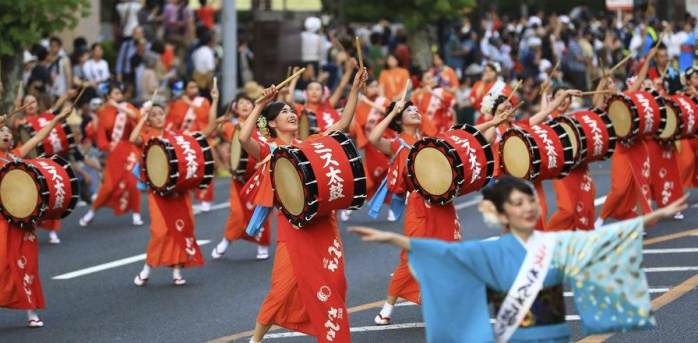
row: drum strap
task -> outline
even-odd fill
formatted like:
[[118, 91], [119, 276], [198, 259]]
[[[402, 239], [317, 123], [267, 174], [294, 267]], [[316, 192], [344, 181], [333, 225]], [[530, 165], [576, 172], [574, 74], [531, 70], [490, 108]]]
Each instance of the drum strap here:
[[246, 233], [251, 237], [256, 237], [260, 232], [262, 228], [263, 224], [271, 213], [273, 209], [272, 207], [267, 207], [257, 205], [255, 209], [246, 229]]
[[114, 122], [114, 126], [112, 130], [110, 146], [112, 151], [114, 149], [121, 139], [124, 133], [127, 121], [127, 117], [126, 113], [122, 111], [117, 107], [118, 112], [115, 118]]
[[[385, 200], [388, 195], [388, 189], [387, 184], [388, 180], [387, 175], [381, 182], [369, 204], [369, 210], [368, 215], [376, 220], [378, 216]], [[402, 207], [404, 208], [404, 201], [405, 200], [396, 195], [392, 195], [391, 208], [397, 217], [397, 211], [403, 212], [399, 210], [399, 203], [402, 203]], [[399, 138], [400, 146], [394, 155], [390, 158], [389, 164], [392, 165], [402, 150], [411, 148], [411, 145], [407, 144], [402, 138]], [[398, 202], [393, 205], [393, 201]]]

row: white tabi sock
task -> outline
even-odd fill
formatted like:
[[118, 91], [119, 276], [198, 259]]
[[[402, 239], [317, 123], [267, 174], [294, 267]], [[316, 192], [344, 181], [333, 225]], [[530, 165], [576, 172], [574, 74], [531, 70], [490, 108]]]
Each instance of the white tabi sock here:
[[385, 302], [380, 312], [380, 315], [384, 318], [390, 318], [394, 307], [395, 306]]
[[149, 265], [145, 264], [142, 270], [139, 274], [140, 278], [143, 280], [144, 280], [150, 277], [149, 276], [151, 269]]

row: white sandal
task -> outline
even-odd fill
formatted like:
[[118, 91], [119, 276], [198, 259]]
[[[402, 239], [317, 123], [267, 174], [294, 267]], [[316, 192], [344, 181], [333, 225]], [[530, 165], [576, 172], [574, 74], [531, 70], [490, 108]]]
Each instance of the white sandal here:
[[181, 286], [186, 284], [186, 280], [182, 278], [173, 278], [173, 284], [176, 286]]
[[28, 320], [28, 322], [27, 326], [30, 328], [40, 328], [44, 326], [44, 322], [39, 319], [31, 319], [33, 320]]
[[138, 273], [136, 277], [134, 279], [134, 283], [135, 285], [140, 287], [145, 286], [148, 280], [148, 278], [141, 278], [140, 273]]

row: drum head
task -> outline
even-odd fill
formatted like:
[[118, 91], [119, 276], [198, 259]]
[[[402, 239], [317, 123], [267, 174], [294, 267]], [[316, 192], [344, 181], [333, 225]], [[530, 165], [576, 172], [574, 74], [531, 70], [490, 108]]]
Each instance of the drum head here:
[[[19, 130], [20, 142], [25, 142], [29, 141], [32, 137], [32, 132], [28, 129], [24, 127], [20, 127]], [[25, 157], [29, 159], [31, 158], [35, 158], [37, 157], [36, 148], [33, 148]], [[38, 144], [44, 144], [42, 143], [44, 142], [40, 143]]]
[[299, 129], [298, 127], [299, 133], [299, 137], [302, 141], [310, 135], [310, 123], [308, 119], [307, 115], [304, 114], [300, 116], [299, 121]]
[[506, 167], [507, 173], [513, 176], [521, 178], [525, 178], [529, 172], [530, 162], [529, 148], [523, 139], [516, 135], [512, 135], [503, 143], [503, 163]]
[[677, 112], [675, 111], [673, 107], [669, 105], [670, 106], [666, 106], [666, 124], [664, 130], [663, 129], [658, 138], [663, 139], [668, 139], [674, 136], [678, 128]]
[[304, 208], [304, 188], [299, 174], [293, 163], [287, 158], [281, 157], [276, 160], [274, 167], [274, 171], [273, 180], [276, 193], [281, 204], [288, 212], [295, 216], [297, 216], [301, 214]]
[[445, 155], [437, 149], [431, 147], [427, 147], [418, 151], [416, 155], [414, 165], [414, 170], [416, 178], [423, 189], [430, 194], [435, 195], [441, 195], [446, 193], [450, 188], [453, 181], [452, 167]]
[[39, 200], [39, 192], [35, 181], [30, 174], [23, 170], [18, 169], [13, 169], [6, 173], [0, 184], [0, 199], [6, 211], [16, 218], [25, 218], [31, 215], [34, 211]]
[[155, 187], [164, 187], [168, 179], [169, 169], [169, 163], [167, 155], [164, 149], [161, 145], [155, 144], [149, 147], [146, 156], [146, 166], [147, 176], [151, 183]]
[[618, 137], [627, 137], [631, 132], [632, 119], [632, 115], [631, 110], [626, 103], [619, 99], [614, 99], [609, 103], [607, 112], [608, 116], [612, 123], [616, 133]]
[[230, 166], [233, 171], [237, 170], [239, 166], [242, 153], [242, 148], [239, 139], [239, 132], [240, 131], [236, 130], [233, 135], [232, 139], [230, 143]]
[[577, 133], [567, 122], [561, 121], [557, 123], [561, 124], [560, 125], [565, 131], [570, 138], [571, 146], [572, 144], [573, 155], [575, 159], [578, 157], [578, 141], [579, 137], [577, 137]]

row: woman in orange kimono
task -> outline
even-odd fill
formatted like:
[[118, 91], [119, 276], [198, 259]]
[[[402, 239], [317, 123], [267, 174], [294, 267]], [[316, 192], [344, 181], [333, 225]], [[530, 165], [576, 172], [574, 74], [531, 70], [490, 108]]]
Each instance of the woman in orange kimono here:
[[[556, 199], [557, 212], [553, 213], [544, 228], [547, 231], [574, 230], [591, 230], [594, 228], [595, 210], [594, 202], [596, 193], [595, 184], [591, 175], [588, 164], [584, 163], [577, 166], [566, 176], [560, 179], [553, 179], [552, 183]], [[529, 119], [529, 125], [537, 125], [548, 119], [563, 115], [568, 111], [572, 102], [572, 95], [564, 96], [562, 103], [548, 116], [534, 116]], [[557, 88], [553, 91], [552, 96], [556, 97], [564, 88]], [[547, 103], [545, 100], [547, 95], [544, 91], [541, 95], [544, 107]]]
[[[173, 101], [170, 106], [166, 121], [166, 127], [181, 132], [188, 132], [203, 131], [209, 126], [209, 112], [211, 105], [209, 101], [204, 97], [199, 95], [199, 88], [195, 81], [188, 81], [184, 93], [181, 97]], [[210, 210], [214, 195], [214, 186], [213, 180], [209, 187], [203, 190], [198, 190], [194, 192], [195, 198], [201, 202], [200, 207], [201, 211], [206, 212]], [[217, 158], [216, 148], [211, 150], [215, 158]], [[209, 144], [214, 143], [209, 140]]]
[[[195, 236], [195, 223], [191, 201], [191, 197], [187, 193], [163, 196], [149, 190], [147, 195], [151, 221], [150, 229], [151, 237], [148, 243], [144, 268], [134, 277], [134, 284], [138, 286], [146, 285], [152, 268], [161, 267], [173, 267], [172, 281], [175, 286], [180, 286], [186, 284], [186, 280], [182, 276], [180, 269], [201, 266], [205, 263]], [[181, 134], [189, 133], [166, 129], [166, 117], [164, 107], [158, 104], [149, 103], [144, 104], [143, 114], [138, 123], [130, 135], [129, 141], [135, 145], [142, 148], [145, 143], [152, 138], [162, 137], [166, 132]], [[214, 82], [211, 92], [213, 103], [209, 110], [210, 124], [202, 133], [207, 136], [215, 127], [215, 121], [218, 98], [218, 91]]]
[[393, 54], [388, 54], [386, 61], [386, 68], [382, 70], [379, 76], [379, 80], [380, 94], [390, 101], [392, 101], [399, 97], [409, 77], [409, 73], [407, 69], [400, 67], [398, 60]]
[[[366, 94], [362, 94], [356, 108], [354, 119], [350, 127], [350, 134], [354, 138], [357, 148], [364, 150], [363, 163], [366, 177], [367, 197], [372, 197], [374, 193], [386, 175], [389, 165], [389, 160], [387, 156], [378, 150], [369, 142], [367, 137], [377, 124], [384, 118], [386, 109], [390, 103], [386, 97], [380, 96], [380, 91], [378, 81], [370, 77], [367, 81]], [[346, 221], [350, 219], [351, 210], [342, 210], [340, 216], [342, 221]], [[395, 132], [389, 131], [383, 135], [387, 138], [395, 138]], [[391, 210], [388, 215], [388, 221], [394, 221], [397, 219]]]
[[[60, 97], [59, 97], [50, 109], [43, 113], [39, 113], [38, 103], [35, 97], [30, 94], [25, 95], [22, 102], [22, 106], [26, 106], [24, 110], [24, 116], [16, 124], [25, 124], [30, 119], [40, 117], [45, 118], [45, 122], [48, 123], [59, 111], [64, 102], [71, 96], [75, 96], [75, 90], [71, 90]], [[61, 227], [61, 221], [58, 219], [54, 219], [50, 220], [44, 220], [38, 223], [37, 227], [48, 230], [49, 234], [49, 244], [60, 244], [60, 239], [57, 234]]]
[[310, 132], [311, 134], [319, 132], [324, 132], [331, 126], [340, 119], [339, 113], [335, 110], [352, 75], [352, 70], [356, 67], [352, 64], [352, 60], [347, 60], [344, 65], [345, 69], [339, 84], [330, 96], [329, 89], [321, 82], [316, 80], [308, 83], [303, 94], [305, 101], [304, 105], [295, 103], [294, 95], [294, 91], [298, 79], [292, 80], [289, 86], [289, 91], [286, 96], [286, 102], [294, 105], [296, 112], [302, 117], [311, 114], [315, 116], [317, 128], [317, 132]]
[[[407, 181], [407, 158], [409, 151], [408, 147], [414, 145], [422, 136], [420, 130], [423, 120], [430, 120], [422, 116], [418, 109], [411, 101], [406, 102], [401, 101], [392, 103], [388, 108], [389, 113], [373, 130], [369, 135], [369, 142], [386, 155], [395, 156], [388, 172], [387, 186], [389, 193], [400, 195], [408, 194], [406, 202], [405, 219], [403, 229], [404, 234], [409, 237], [420, 237], [436, 239], [446, 241], [460, 241], [460, 227], [458, 217], [452, 201], [443, 206], [434, 203], [430, 204], [418, 193], [410, 190]], [[399, 264], [394, 271], [388, 289], [386, 301], [381, 310], [374, 319], [376, 325], [390, 325], [393, 308], [398, 298], [402, 298], [417, 304], [421, 303], [420, 288], [409, 269], [406, 251], [402, 251]], [[500, 116], [488, 122], [475, 127], [479, 130], [484, 131], [499, 124], [507, 118]], [[399, 133], [399, 138], [391, 140], [384, 138], [383, 133], [389, 128]]]
[[[650, 211], [651, 207], [650, 201], [649, 178], [642, 175], [649, 174], [649, 157], [643, 139], [638, 139], [632, 145], [618, 144], [611, 158], [611, 188], [601, 209], [600, 215], [595, 222], [594, 227], [601, 227], [607, 218], [614, 218], [620, 220], [631, 218]], [[648, 56], [643, 64], [637, 77], [633, 80], [628, 80], [629, 86], [627, 91], [635, 91], [640, 89], [645, 82], [649, 67], [649, 63], [657, 52], [657, 46], [649, 51]], [[615, 83], [611, 80], [606, 80], [607, 85], [615, 89]]]
[[423, 134], [430, 136], [449, 130], [455, 123], [453, 108], [455, 100], [452, 94], [438, 84], [432, 71], [426, 71], [422, 74], [420, 88], [412, 94], [411, 100], [417, 107], [420, 113], [423, 113], [429, 120], [433, 127], [422, 127]]
[[[677, 163], [682, 182], [684, 189], [698, 187], [698, 138], [692, 137], [690, 138], [683, 138], [676, 142], [677, 148]], [[695, 101], [698, 97], [698, 67], [692, 67], [686, 69], [685, 73], [686, 85], [684, 93]], [[693, 132], [698, 132], [696, 128], [697, 123], [693, 122]], [[696, 113], [694, 118], [698, 117], [698, 113]]]
[[[43, 321], [38, 317], [36, 310], [45, 308], [45, 303], [41, 283], [38, 264], [39, 253], [37, 236], [33, 227], [27, 227], [21, 228], [8, 222], [4, 217], [0, 217], [0, 307], [27, 310], [28, 322], [28, 327], [33, 328], [43, 327]], [[13, 136], [10, 129], [5, 124], [5, 116], [0, 117], [0, 165], [4, 165], [10, 158], [23, 158], [47, 137], [53, 128], [72, 111], [72, 107], [66, 107], [34, 136], [18, 148], [10, 150], [13, 144]]]
[[[230, 211], [225, 226], [224, 236], [212, 251], [211, 255], [213, 259], [220, 259], [225, 253], [231, 242], [243, 239], [257, 244], [257, 259], [269, 259], [269, 246], [271, 242], [271, 220], [266, 220], [259, 235], [253, 237], [246, 234], [245, 229], [253, 214], [254, 206], [247, 197], [243, 197], [241, 191], [246, 182], [250, 179], [256, 170], [257, 160], [248, 155], [246, 167], [243, 174], [237, 174], [233, 171], [230, 189]], [[229, 112], [225, 116], [234, 116], [236, 121], [227, 121], [220, 127], [219, 132], [225, 141], [232, 142], [240, 128], [247, 120], [254, 107], [254, 101], [243, 94], [238, 96], [232, 104]], [[252, 139], [264, 142], [265, 138], [255, 129], [252, 133]]]
[[[482, 133], [488, 141], [494, 143], [492, 145], [495, 162], [495, 166], [494, 177], [496, 178], [503, 173], [499, 159], [499, 148], [502, 135], [510, 128], [519, 126], [530, 127], [534, 123], [538, 123], [544, 120], [570, 96], [578, 96], [582, 92], [578, 90], [565, 90], [558, 93], [552, 101], [541, 108], [540, 111], [528, 118], [517, 121], [514, 114], [508, 115], [506, 120], [499, 125], [492, 127]], [[482, 115], [477, 122], [480, 123], [484, 121], [511, 111], [513, 107], [512, 101], [506, 96], [505, 86], [502, 84], [494, 86], [483, 100], [481, 108]], [[547, 204], [542, 180], [534, 180], [533, 183], [540, 201], [541, 207], [541, 214], [537, 228], [540, 230], [544, 230], [546, 226], [547, 214]]]
[[[476, 81], [472, 88], [470, 95], [470, 102], [477, 111], [483, 112], [481, 108], [483, 100], [491, 91], [493, 87], [503, 87], [501, 91], [503, 95], [508, 96], [513, 92], [502, 80], [498, 80], [499, 74], [502, 70], [498, 62], [488, 62], [484, 68], [481, 80]], [[515, 97], [512, 97], [515, 106], [517, 101]]]
[[[343, 250], [338, 226], [334, 215], [316, 217], [300, 230], [294, 227], [281, 211], [278, 216], [278, 234], [272, 273], [271, 288], [260, 308], [251, 342], [260, 342], [273, 324], [313, 336], [320, 342], [350, 343], [348, 314], [346, 307], [346, 280], [344, 272]], [[278, 92], [273, 86], [264, 90], [263, 97], [241, 129], [240, 140], [245, 151], [257, 160], [267, 161], [274, 146], [298, 144], [295, 138], [298, 127], [298, 116], [290, 105], [283, 102], [268, 103]], [[341, 131], [349, 127], [357, 101], [359, 89], [366, 78], [367, 72], [365, 68], [356, 73], [346, 105], [339, 120], [327, 129]], [[259, 193], [255, 195], [257, 204], [270, 207], [273, 201], [271, 190], [271, 176], [266, 162], [255, 175], [261, 178]], [[252, 139], [252, 133], [258, 120], [262, 129], [269, 132], [272, 139], [267, 143]], [[332, 268], [322, 263], [323, 259], [330, 259], [334, 261]]]
[[96, 132], [96, 140], [97, 146], [107, 157], [105, 164], [103, 179], [96, 198], [90, 209], [79, 221], [80, 226], [87, 227], [94, 218], [95, 212], [101, 207], [108, 206], [114, 209], [115, 215], [120, 215], [129, 211], [133, 212], [132, 221], [134, 226], [140, 226], [144, 224], [141, 218], [141, 195], [137, 187], [137, 180], [132, 171], [139, 159], [138, 150], [129, 140], [130, 133], [138, 120], [140, 113], [138, 109], [129, 103], [122, 101], [123, 95], [120, 84], [112, 83], [107, 94], [108, 102], [98, 111], [98, 126]]

